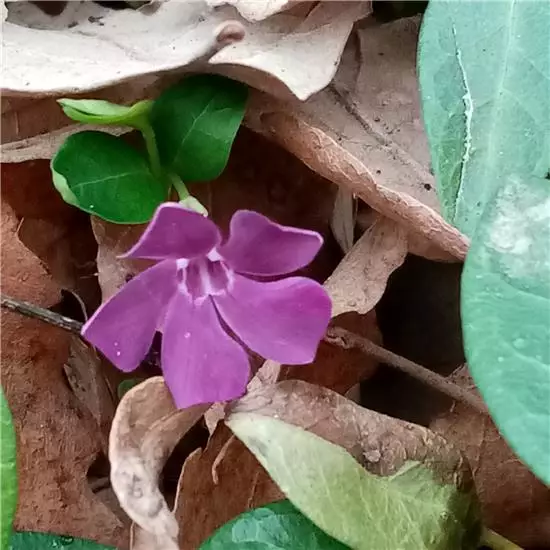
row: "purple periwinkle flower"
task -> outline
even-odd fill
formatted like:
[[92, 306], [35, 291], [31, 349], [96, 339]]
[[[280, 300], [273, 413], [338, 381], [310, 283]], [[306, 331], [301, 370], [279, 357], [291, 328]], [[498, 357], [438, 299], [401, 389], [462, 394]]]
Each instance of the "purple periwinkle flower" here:
[[316, 255], [322, 244], [322, 237], [316, 232], [278, 225], [258, 213], [242, 210], [235, 213], [231, 220], [229, 237], [224, 243], [218, 229], [212, 221], [175, 203], [165, 203], [158, 208], [151, 222], [136, 245], [122, 257], [152, 259], [158, 262], [134, 278], [97, 310], [83, 328], [82, 334], [121, 370], [127, 372], [135, 369], [149, 350], [156, 330], [162, 332], [161, 364], [165, 380], [178, 407], [233, 399], [244, 394], [249, 376], [248, 356], [241, 342], [261, 356], [286, 364], [306, 364], [312, 361], [330, 320], [331, 300], [320, 284], [305, 277], [274, 278], [294, 271], [308, 264]]

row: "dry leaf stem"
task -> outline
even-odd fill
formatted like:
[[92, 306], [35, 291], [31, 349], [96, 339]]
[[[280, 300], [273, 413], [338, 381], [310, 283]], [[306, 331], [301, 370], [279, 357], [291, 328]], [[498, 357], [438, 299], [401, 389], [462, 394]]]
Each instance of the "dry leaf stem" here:
[[361, 336], [340, 327], [330, 327], [324, 340], [329, 343], [347, 349], [355, 348], [370, 356], [375, 358], [384, 363], [398, 369], [458, 401], [463, 402], [482, 413], [487, 415], [488, 411], [483, 401], [473, 393], [459, 386], [440, 375], [428, 369], [390, 351]]
[[[424, 367], [379, 346], [366, 338], [339, 327], [330, 327], [324, 340], [345, 349], [355, 348], [360, 349], [362, 352], [402, 371], [458, 401], [464, 402], [484, 414], [488, 414], [487, 408], [481, 399], [474, 394]], [[45, 322], [76, 334], [80, 334], [83, 323], [27, 302], [15, 299], [1, 294], [0, 299], [1, 307]]]

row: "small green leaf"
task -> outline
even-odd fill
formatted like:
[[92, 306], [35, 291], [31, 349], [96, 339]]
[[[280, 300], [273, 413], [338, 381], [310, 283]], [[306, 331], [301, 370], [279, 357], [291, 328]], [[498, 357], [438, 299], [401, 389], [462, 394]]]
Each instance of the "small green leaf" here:
[[162, 164], [177, 174], [185, 182], [212, 180], [219, 176], [225, 167], [233, 141], [244, 116], [247, 94], [247, 87], [241, 83], [216, 75], [195, 75], [166, 90], [154, 103], [151, 115], [151, 120], [156, 136], [158, 148]]
[[501, 432], [516, 452], [546, 484], [550, 484], [550, 201], [550, 180], [532, 178], [524, 180], [510, 176], [491, 202], [481, 220], [465, 264], [462, 289], [462, 312], [466, 352], [470, 370]]
[[11, 414], [8, 404], [2, 389], [0, 387], [0, 549], [4, 549], [7, 547], [11, 532], [13, 519], [17, 502], [17, 477], [16, 454], [16, 437]]
[[115, 550], [114, 548], [98, 544], [94, 542], [67, 536], [33, 532], [15, 532], [12, 536], [8, 550]]
[[550, 33], [550, 2], [525, 0], [479, 1], [475, 3], [437, 0], [430, 2], [423, 21], [419, 46], [419, 75], [423, 112], [435, 175], [445, 217], [467, 235], [473, 237], [478, 220], [501, 180], [509, 174], [544, 177], [549, 166], [550, 144], [550, 49], [548, 45]]
[[243, 513], [217, 530], [209, 539], [202, 544], [199, 550], [346, 550], [348, 547], [324, 533], [287, 500], [277, 502]]
[[344, 449], [300, 428], [269, 417], [253, 413], [233, 413], [226, 422], [233, 431], [253, 453], [293, 504], [320, 528], [331, 536], [357, 550], [475, 550], [479, 544], [481, 528], [476, 504], [471, 496], [461, 492], [453, 485], [440, 483], [436, 473], [419, 463], [408, 462], [393, 476], [381, 477], [367, 471]]
[[153, 102], [149, 100], [140, 101], [132, 106], [124, 106], [101, 100], [83, 99], [79, 100], [63, 98], [58, 100], [65, 114], [70, 118], [78, 122], [92, 124], [115, 125], [122, 125], [136, 127], [141, 127], [144, 119], [148, 114], [151, 109]]
[[120, 401], [127, 392], [134, 387], [144, 381], [143, 379], [135, 378], [124, 380], [118, 384], [117, 391], [117, 396]]
[[69, 136], [52, 160], [51, 165], [54, 184], [65, 201], [85, 211], [115, 223], [143, 223], [149, 221], [158, 205], [167, 199], [168, 193], [167, 186], [152, 176], [147, 162], [136, 150], [119, 138], [102, 132], [86, 131]]

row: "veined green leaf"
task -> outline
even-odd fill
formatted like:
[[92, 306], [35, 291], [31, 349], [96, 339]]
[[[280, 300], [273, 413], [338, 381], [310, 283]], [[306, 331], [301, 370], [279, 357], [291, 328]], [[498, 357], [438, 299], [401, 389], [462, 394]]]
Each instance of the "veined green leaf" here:
[[424, 115], [438, 187], [446, 217], [473, 238], [462, 281], [462, 303], [466, 353], [473, 376], [500, 430], [516, 452], [546, 483], [550, 483], [550, 341], [548, 333], [550, 322], [549, 286], [550, 263], [549, 233], [550, 183], [546, 178], [550, 167], [550, 3], [519, 0], [482, 1], [475, 3], [436, 0], [431, 2], [423, 22], [419, 59], [419, 69]]
[[4, 394], [0, 387], [0, 549], [4, 549], [7, 547], [12, 528], [12, 524], [17, 502], [17, 491], [16, 438], [10, 409]]
[[536, 178], [525, 180], [510, 176], [491, 202], [481, 220], [465, 264], [463, 280], [462, 310], [465, 344], [470, 370], [501, 432], [516, 452], [546, 484], [550, 484], [550, 181]]
[[140, 101], [131, 106], [125, 106], [112, 103], [104, 100], [82, 99], [79, 100], [63, 98], [58, 100], [65, 114], [70, 118], [78, 122], [92, 124], [115, 125], [124, 125], [138, 128], [142, 126], [142, 122], [151, 109], [153, 102], [149, 100]]
[[440, 0], [435, 0], [429, 3], [422, 25], [418, 63], [423, 112], [438, 189], [446, 218], [472, 238], [481, 214], [503, 178], [510, 174], [544, 177], [550, 165], [550, 46], [550, 3], [545, 1], [517, 0], [482, 0], [475, 3]]
[[177, 174], [185, 182], [212, 180], [219, 176], [225, 167], [233, 141], [244, 116], [247, 94], [247, 87], [241, 83], [216, 75], [196, 75], [187, 78], [163, 92], [154, 103], [151, 115], [151, 119], [162, 164]]
[[147, 162], [136, 150], [119, 138], [102, 132], [88, 131], [70, 135], [52, 160], [51, 165], [54, 184], [65, 201], [85, 211], [115, 223], [143, 223], [149, 221], [158, 205], [167, 199], [168, 193], [167, 185], [153, 177]]
[[245, 512], [221, 527], [206, 541], [201, 545], [200, 550], [344, 550], [349, 548], [326, 534], [307, 518], [295, 507], [287, 499]]
[[12, 535], [10, 543], [9, 550], [115, 550], [114, 548], [101, 545], [91, 541], [76, 538], [69, 536], [32, 532], [17, 532]]
[[432, 471], [422, 464], [414, 462], [407, 463], [394, 476], [382, 477], [368, 472], [344, 449], [300, 428], [277, 419], [253, 413], [237, 413], [232, 414], [226, 421], [230, 428], [253, 453], [293, 504], [327, 534], [356, 550], [471, 550], [477, 548], [480, 535], [478, 520], [471, 512], [473, 507], [470, 496], [460, 492], [454, 485], [439, 482]]

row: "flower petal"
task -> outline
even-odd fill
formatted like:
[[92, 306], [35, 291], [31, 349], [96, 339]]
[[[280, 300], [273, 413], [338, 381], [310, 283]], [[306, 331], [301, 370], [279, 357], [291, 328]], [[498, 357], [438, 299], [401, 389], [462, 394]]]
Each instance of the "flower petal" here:
[[317, 232], [280, 225], [255, 212], [244, 210], [240, 210], [233, 215], [230, 225], [230, 236], [227, 242], [219, 248], [219, 252], [227, 261], [231, 268], [240, 273], [258, 276], [272, 276], [290, 273], [305, 266], [311, 262], [322, 245], [323, 239]]
[[129, 282], [117, 293], [101, 306], [87, 322], [82, 329], [82, 336], [101, 351], [116, 367], [125, 372], [133, 371], [146, 355], [152, 343], [154, 335], [162, 321], [165, 309], [171, 298], [177, 290], [177, 265], [175, 261], [163, 261], [139, 274]]
[[178, 294], [168, 308], [163, 334], [161, 360], [164, 377], [178, 408], [185, 408], [196, 404], [229, 400], [239, 397], [244, 393], [249, 375], [249, 362], [245, 350], [224, 331], [211, 300], [207, 299], [199, 305], [193, 304], [183, 294]]
[[139, 240], [123, 257], [130, 258], [138, 258], [162, 260], [167, 259], [192, 258], [206, 254], [221, 241], [221, 237], [217, 227], [212, 221], [197, 213], [187, 209], [176, 203], [163, 203], [156, 211], [148, 226]]
[[319, 343], [325, 332], [331, 317], [331, 301], [324, 288], [316, 282], [302, 277], [293, 277], [273, 282], [260, 282], [251, 280], [239, 275], [235, 275], [234, 285], [230, 293], [213, 298], [222, 318], [241, 340], [254, 351], [266, 358], [287, 364], [304, 364], [313, 361]]

